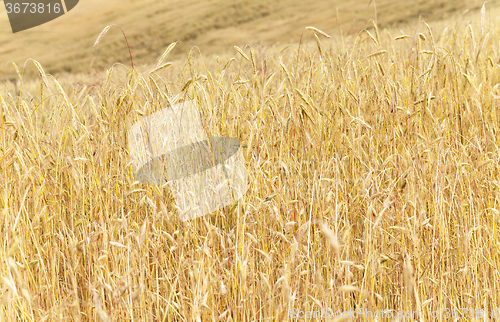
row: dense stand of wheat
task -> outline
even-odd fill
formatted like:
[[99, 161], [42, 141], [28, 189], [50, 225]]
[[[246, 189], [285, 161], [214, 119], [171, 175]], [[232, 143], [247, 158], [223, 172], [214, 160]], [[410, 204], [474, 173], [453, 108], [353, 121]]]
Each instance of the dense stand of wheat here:
[[[422, 311], [425, 318], [436, 309], [472, 308], [493, 309], [499, 305], [499, 223], [500, 55], [497, 49], [500, 27], [489, 28], [483, 20], [480, 25], [458, 23], [437, 34], [422, 21], [411, 35], [391, 34], [372, 28], [353, 37], [327, 39], [311, 28], [305, 31], [303, 44], [282, 50], [238, 49], [228, 56], [204, 58], [194, 49], [185, 59], [149, 74], [131, 70], [122, 78], [111, 75], [127, 69], [117, 64], [100, 80], [73, 81], [45, 75], [39, 63], [40, 79], [24, 79], [16, 92], [10, 84], [0, 87], [0, 320], [151, 321], [230, 321], [289, 320], [292, 310], [312, 311], [330, 307], [333, 311], [366, 310]], [[250, 188], [238, 204], [189, 222], [179, 222], [169, 187], [136, 183], [127, 150], [127, 131], [139, 118], [186, 99], [196, 100], [208, 135], [238, 138], [243, 145]]]

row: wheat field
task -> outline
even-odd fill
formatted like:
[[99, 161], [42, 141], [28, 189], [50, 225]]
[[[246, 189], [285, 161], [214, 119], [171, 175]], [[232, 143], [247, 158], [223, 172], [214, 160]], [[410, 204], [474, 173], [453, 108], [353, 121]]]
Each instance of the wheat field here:
[[[494, 320], [500, 304], [499, 290], [500, 158], [500, 54], [497, 49], [500, 32], [499, 22], [489, 18], [484, 9], [476, 21], [455, 21], [442, 28], [420, 22], [408, 33], [378, 28], [376, 24], [352, 36], [329, 35], [314, 27], [305, 28], [301, 43], [284, 47], [238, 47], [224, 55], [204, 57], [195, 47], [183, 58], [169, 63], [168, 56], [179, 47], [173, 42], [149, 70], [131, 69], [130, 64], [113, 64], [104, 74], [64, 76], [61, 80], [45, 73], [42, 65], [33, 60], [26, 63], [39, 70], [39, 77], [24, 77], [19, 70], [18, 85], [0, 82], [0, 304], [0, 321], [264, 321], [318, 320], [317, 312], [330, 308], [333, 312], [368, 311], [389, 313], [380, 320], [396, 320], [396, 312], [422, 312], [404, 320], [449, 320], [449, 316], [466, 320]], [[127, 130], [142, 117], [188, 99], [196, 101], [208, 135], [237, 138], [242, 144], [250, 190], [236, 204], [188, 222], [179, 221], [169, 185], [146, 185], [135, 181], [128, 153]], [[325, 320], [373, 320], [369, 315], [350, 316]]]

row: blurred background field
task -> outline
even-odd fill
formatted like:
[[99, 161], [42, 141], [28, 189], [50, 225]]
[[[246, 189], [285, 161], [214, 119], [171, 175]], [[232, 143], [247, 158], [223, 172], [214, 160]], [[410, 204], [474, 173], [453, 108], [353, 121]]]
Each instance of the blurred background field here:
[[[419, 1], [386, 0], [372, 1], [362, 0], [340, 1], [317, 0], [312, 3], [298, 0], [276, 1], [259, 0], [251, 1], [244, 0], [178, 1], [88, 0], [79, 2], [77, 10], [36, 28], [12, 34], [4, 7], [0, 5], [0, 73], [8, 78], [16, 77], [13, 69], [4, 65], [11, 60], [21, 66], [29, 57], [38, 60], [49, 73], [91, 71], [91, 67], [101, 70], [117, 62], [128, 63], [128, 51], [120, 31], [116, 29], [111, 30], [95, 57], [89, 51], [96, 37], [106, 25], [113, 23], [120, 25], [127, 35], [137, 66], [151, 64], [167, 45], [175, 41], [182, 41], [187, 50], [196, 45], [204, 55], [227, 53], [235, 45], [242, 47], [248, 44], [256, 46], [297, 43], [305, 26], [312, 25], [333, 35], [356, 33], [365, 28], [372, 28], [369, 19], [375, 19], [380, 29], [405, 25], [412, 29], [420, 18], [428, 22], [444, 20], [450, 18], [467, 19], [467, 12], [477, 12], [484, 2], [477, 0], [465, 0], [449, 1], [445, 0]], [[185, 56], [185, 52], [178, 50], [172, 55], [178, 58]], [[31, 66], [26, 69], [26, 73], [37, 73]], [[496, 5], [496, 1], [490, 1], [489, 9]]]

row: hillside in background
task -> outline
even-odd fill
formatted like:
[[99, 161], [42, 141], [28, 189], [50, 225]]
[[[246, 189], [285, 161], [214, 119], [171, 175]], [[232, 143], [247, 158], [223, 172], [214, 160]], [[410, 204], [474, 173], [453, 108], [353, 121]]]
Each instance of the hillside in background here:
[[[317, 0], [312, 4], [300, 0], [278, 1], [256, 0], [165, 1], [151, 0], [140, 1], [124, 0], [88, 0], [81, 1], [75, 9], [60, 18], [36, 28], [12, 34], [4, 6], [0, 4], [0, 72], [7, 78], [15, 78], [14, 69], [6, 62], [13, 61], [21, 67], [29, 57], [38, 60], [48, 73], [73, 72], [89, 72], [92, 67], [100, 70], [118, 62], [130, 64], [126, 45], [119, 29], [112, 28], [101, 44], [95, 57], [90, 50], [95, 40], [104, 27], [115, 23], [122, 27], [128, 38], [136, 66], [151, 64], [168, 45], [175, 41], [182, 41], [187, 51], [196, 45], [204, 55], [225, 53], [234, 46], [282, 44], [297, 43], [304, 28], [311, 25], [334, 35], [354, 33], [371, 25], [368, 20], [376, 18], [379, 28], [393, 27], [399, 24], [414, 24], [421, 18], [429, 22], [463, 14], [466, 10], [477, 11], [484, 2], [480, 0], [461, 0], [453, 1], [441, 0], [427, 1], [421, 0], [409, 2], [401, 0], [370, 1], [366, 0], [338, 1]], [[36, 73], [33, 63], [26, 68], [26, 73]], [[179, 46], [172, 55], [186, 55]], [[496, 4], [488, 3], [490, 8]]]

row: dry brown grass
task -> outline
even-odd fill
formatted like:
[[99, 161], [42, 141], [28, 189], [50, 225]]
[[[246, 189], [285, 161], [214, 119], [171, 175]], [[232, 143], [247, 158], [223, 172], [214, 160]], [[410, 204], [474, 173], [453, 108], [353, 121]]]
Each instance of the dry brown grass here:
[[[128, 71], [123, 78], [111, 75], [127, 69], [119, 64], [100, 77], [54, 79], [51, 75], [25, 81], [17, 94], [3, 86], [0, 92], [0, 304], [0, 320], [151, 321], [219, 321], [289, 320], [291, 309], [348, 311], [359, 307], [367, 310], [422, 311], [426, 321], [436, 309], [478, 308], [490, 311], [499, 307], [499, 159], [500, 119], [499, 108], [500, 58], [496, 44], [500, 31], [498, 21], [458, 22], [440, 33], [420, 21], [407, 36], [375, 30], [331, 41], [318, 34], [319, 41], [294, 46], [279, 51], [265, 52], [246, 48], [206, 60], [194, 49], [184, 60], [152, 74]], [[238, 205], [185, 223], [178, 221], [169, 188], [135, 183], [127, 150], [126, 131], [140, 117], [185, 99], [196, 99], [209, 135], [235, 137], [243, 143], [250, 188]], [[313, 30], [307, 30], [303, 37], [313, 40]]]

